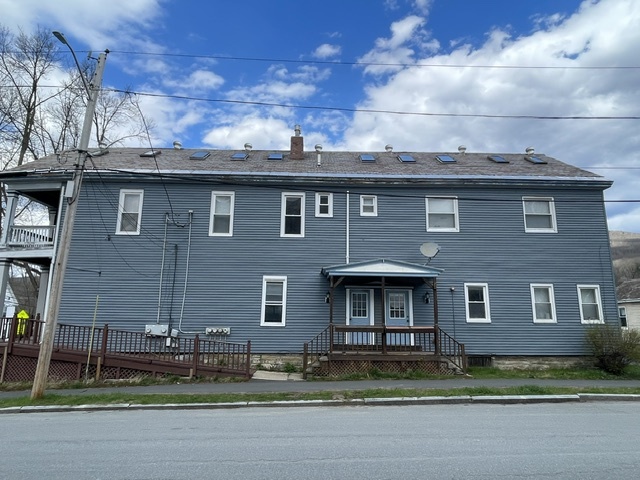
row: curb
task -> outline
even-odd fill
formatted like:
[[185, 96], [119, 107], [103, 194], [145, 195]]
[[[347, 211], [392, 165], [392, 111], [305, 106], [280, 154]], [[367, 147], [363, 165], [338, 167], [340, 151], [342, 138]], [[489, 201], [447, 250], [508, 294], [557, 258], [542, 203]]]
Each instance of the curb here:
[[454, 396], [371, 398], [344, 400], [322, 400], [262, 401], [214, 403], [160, 404], [119, 404], [55, 405], [12, 407], [0, 408], [0, 414], [35, 413], [46, 413], [96, 411], [184, 410], [226, 409], [260, 407], [319, 407], [342, 406], [372, 406], [435, 405], [486, 404], [508, 405], [519, 404], [534, 404], [547, 403], [640, 401], [640, 394], [601, 394], [579, 393], [574, 395], [522, 395], [500, 396]]

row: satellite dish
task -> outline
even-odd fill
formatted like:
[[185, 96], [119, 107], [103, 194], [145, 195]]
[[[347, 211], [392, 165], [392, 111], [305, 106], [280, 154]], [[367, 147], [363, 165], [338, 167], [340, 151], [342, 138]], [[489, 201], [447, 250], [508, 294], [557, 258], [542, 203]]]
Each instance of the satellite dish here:
[[423, 243], [420, 247], [420, 251], [422, 255], [428, 258], [432, 258], [436, 256], [440, 249], [440, 248], [437, 244], [433, 243]]

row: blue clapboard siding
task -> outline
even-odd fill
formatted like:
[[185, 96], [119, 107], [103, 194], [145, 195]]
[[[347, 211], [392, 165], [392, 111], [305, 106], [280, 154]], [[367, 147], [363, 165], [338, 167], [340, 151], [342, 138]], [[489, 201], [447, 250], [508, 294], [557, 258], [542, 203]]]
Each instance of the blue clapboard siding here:
[[[442, 250], [429, 264], [445, 271], [438, 279], [440, 326], [466, 345], [469, 354], [522, 355], [585, 355], [585, 326], [581, 324], [576, 284], [600, 285], [605, 318], [612, 323], [618, 322], [608, 235], [600, 188], [536, 188], [529, 186], [382, 186], [278, 185], [265, 182], [252, 186], [215, 183], [135, 180], [118, 183], [93, 177], [84, 181], [63, 294], [60, 321], [89, 324], [93, 320], [97, 300], [97, 324], [138, 331], [157, 320], [161, 273], [160, 323], [181, 329], [185, 335], [203, 334], [206, 327], [231, 327], [230, 342], [251, 340], [255, 352], [300, 352], [303, 344], [328, 326], [329, 306], [324, 300], [330, 284], [320, 273], [321, 267], [346, 263], [347, 190], [349, 196], [350, 262], [384, 258], [424, 264], [428, 261], [418, 251], [423, 242], [436, 242]], [[286, 327], [260, 327], [260, 318], [263, 275], [288, 277]], [[554, 197], [557, 216], [558, 234], [524, 233], [522, 196]], [[425, 196], [458, 196], [460, 232], [451, 233], [426, 232]], [[144, 189], [141, 235], [115, 235], [120, 188]], [[281, 192], [305, 192], [305, 238], [280, 238]], [[233, 237], [209, 237], [211, 191], [235, 191]], [[488, 283], [491, 324], [465, 323], [464, 282]], [[530, 283], [554, 284], [558, 324], [533, 324]], [[424, 304], [425, 284], [413, 283], [414, 325], [433, 325], [433, 303]], [[315, 192], [333, 192], [333, 218], [315, 218]], [[378, 194], [378, 217], [360, 216], [360, 194]], [[342, 285], [335, 290], [334, 317], [337, 324], [346, 321], [345, 291]], [[377, 323], [381, 321], [379, 290], [376, 294]], [[165, 237], [165, 215], [171, 219]], [[193, 210], [192, 225], [188, 226], [189, 210]]]

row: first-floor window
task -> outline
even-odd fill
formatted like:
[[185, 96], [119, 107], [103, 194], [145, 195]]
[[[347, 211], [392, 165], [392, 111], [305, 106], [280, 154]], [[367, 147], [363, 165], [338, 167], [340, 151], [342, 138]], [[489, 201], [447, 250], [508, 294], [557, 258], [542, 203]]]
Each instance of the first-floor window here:
[[263, 276], [261, 320], [261, 326], [285, 326], [286, 312], [287, 277]]
[[143, 199], [143, 190], [130, 190], [122, 189], [120, 193], [118, 209], [118, 216], [116, 234], [131, 235], [138, 235], [140, 232], [140, 228]]
[[488, 288], [488, 284], [484, 283], [474, 284], [465, 284], [466, 322], [491, 323], [490, 314]]
[[533, 313], [533, 321], [536, 323], [555, 323], [556, 321], [554, 292], [553, 285], [547, 284], [533, 284], [529, 287], [531, 288], [531, 293]]
[[577, 285], [581, 317], [581, 323], [604, 323], [603, 316], [599, 285]]
[[619, 313], [620, 323], [622, 328], [626, 328], [628, 327], [627, 320], [627, 314], [626, 307], [619, 307]]

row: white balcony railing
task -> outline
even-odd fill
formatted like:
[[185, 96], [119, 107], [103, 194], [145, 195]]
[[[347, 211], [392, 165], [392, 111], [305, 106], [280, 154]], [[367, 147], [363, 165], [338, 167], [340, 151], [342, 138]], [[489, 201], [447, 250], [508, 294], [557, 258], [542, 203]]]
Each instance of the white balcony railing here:
[[7, 239], [7, 245], [15, 247], [46, 247], [53, 246], [55, 231], [56, 226], [19, 226], [13, 225], [9, 227], [9, 231]]

